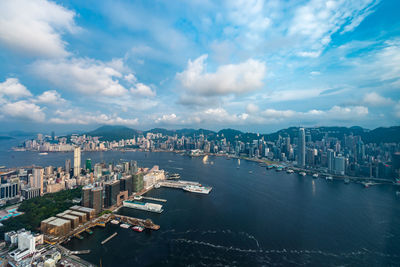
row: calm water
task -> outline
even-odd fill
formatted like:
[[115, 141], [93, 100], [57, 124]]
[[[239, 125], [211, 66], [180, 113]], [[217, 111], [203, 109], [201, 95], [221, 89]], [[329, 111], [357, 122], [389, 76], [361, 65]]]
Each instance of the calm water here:
[[[241, 161], [240, 169], [236, 169], [237, 161], [218, 157], [210, 157], [214, 164], [203, 165], [201, 158], [192, 158], [171, 153], [111, 152], [83, 153], [82, 161], [90, 157], [94, 163], [102, 161], [107, 162], [136, 159], [140, 166], [150, 167], [156, 164], [167, 171], [180, 173], [183, 180], [194, 180], [214, 187], [210, 195], [200, 195], [175, 189], [155, 189], [146, 195], [167, 199], [163, 214], [156, 214], [124, 208], [119, 213], [141, 218], [150, 218], [161, 227], [159, 231], [139, 233], [113, 225], [95, 229], [93, 235], [84, 234], [85, 240], [72, 240], [65, 246], [72, 250], [91, 249], [92, 253], [81, 257], [98, 265], [101, 258], [103, 266], [151, 266], [215, 265], [258, 266], [262, 265], [363, 266], [400, 265], [400, 198], [395, 195], [397, 188], [390, 186], [374, 186], [366, 189], [358, 184], [345, 185], [342, 181], [328, 182], [322, 179], [317, 179], [267, 170], [252, 162]], [[0, 165], [14, 166], [19, 165], [63, 165], [66, 158], [72, 159], [72, 153], [54, 153], [44, 156], [29, 152], [10, 152], [3, 149], [0, 153]], [[119, 232], [116, 237], [103, 246], [99, 243], [114, 232]]]

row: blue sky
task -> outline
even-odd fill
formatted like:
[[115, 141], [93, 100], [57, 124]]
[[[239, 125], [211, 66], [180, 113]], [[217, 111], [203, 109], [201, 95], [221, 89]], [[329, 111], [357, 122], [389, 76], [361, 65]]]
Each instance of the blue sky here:
[[268, 132], [290, 126], [309, 126], [358, 125], [369, 128], [398, 125], [400, 121], [400, 21], [398, 17], [400, 2], [395, 0], [272, 1], [253, 0], [241, 1], [58, 1], [36, 0], [2, 0], [0, 4], [0, 123], [3, 130], [55, 130], [59, 132], [91, 129], [99, 125], [124, 125], [138, 129], [149, 129], [154, 127], [177, 128], [207, 128], [215, 130], [230, 127], [247, 131]]

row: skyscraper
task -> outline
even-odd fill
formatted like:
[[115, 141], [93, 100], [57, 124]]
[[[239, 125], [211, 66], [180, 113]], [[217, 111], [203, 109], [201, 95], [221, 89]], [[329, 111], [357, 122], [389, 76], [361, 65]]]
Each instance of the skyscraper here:
[[86, 161], [85, 166], [86, 170], [90, 172], [92, 169], [92, 163], [90, 158], [88, 159], [86, 159]]
[[332, 149], [328, 149], [327, 151], [327, 155], [328, 171], [329, 173], [333, 173], [333, 171], [335, 163], [335, 153]]
[[30, 188], [40, 188], [40, 194], [43, 195], [43, 183], [44, 169], [40, 167], [35, 167], [33, 170], [33, 177], [32, 182], [30, 186], [32, 187]]
[[70, 173], [71, 169], [71, 160], [69, 159], [68, 158], [65, 162], [65, 171], [66, 173]]
[[81, 167], [81, 150], [79, 146], [78, 146], [74, 148], [74, 176], [77, 177], [80, 175]]
[[305, 166], [305, 132], [304, 128], [299, 128], [298, 146], [298, 166], [303, 167]]

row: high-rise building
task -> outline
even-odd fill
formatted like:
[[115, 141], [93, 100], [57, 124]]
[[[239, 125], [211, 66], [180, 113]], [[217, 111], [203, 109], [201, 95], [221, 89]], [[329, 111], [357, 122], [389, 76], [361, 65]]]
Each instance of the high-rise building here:
[[44, 169], [40, 167], [35, 167], [33, 170], [33, 177], [32, 182], [30, 186], [30, 187], [35, 188], [40, 188], [40, 194], [43, 195], [43, 183]]
[[333, 172], [335, 162], [334, 161], [335, 155], [335, 151], [331, 149], [328, 149], [327, 152], [327, 158], [328, 172], [331, 173]]
[[65, 162], [65, 171], [66, 173], [70, 173], [71, 171], [71, 160], [69, 159], [68, 158]]
[[90, 208], [93, 208], [97, 214], [101, 212], [103, 207], [103, 188], [101, 187], [96, 187], [91, 190], [90, 199]]
[[88, 158], [87, 160], [86, 158], [85, 166], [86, 170], [90, 172], [92, 169], [92, 163], [90, 158]]
[[89, 185], [88, 186], [84, 186], [82, 189], [82, 206], [87, 207], [91, 208], [90, 207], [90, 194], [93, 187]]
[[130, 173], [133, 174], [137, 173], [138, 169], [137, 164], [137, 162], [133, 160], [130, 162], [130, 166], [129, 170], [130, 168]]
[[74, 148], [74, 176], [77, 177], [80, 175], [81, 167], [81, 150], [79, 146], [78, 146]]
[[345, 158], [341, 155], [339, 154], [338, 156], [334, 158], [334, 172], [335, 174], [344, 175], [345, 173]]
[[144, 173], [137, 173], [133, 175], [133, 192], [138, 192], [142, 191], [144, 187], [143, 174]]
[[128, 195], [130, 195], [132, 194], [133, 186], [133, 176], [129, 175], [129, 176], [122, 177], [120, 180], [120, 191], [128, 191]]
[[305, 132], [304, 128], [299, 128], [298, 148], [298, 166], [303, 167], [305, 166], [305, 152]]
[[97, 163], [96, 165], [95, 163], [94, 170], [94, 177], [96, 178], [100, 178], [102, 175], [102, 165]]
[[104, 207], [107, 208], [108, 208], [116, 204], [117, 202], [117, 197], [120, 191], [120, 182], [119, 180], [115, 180], [105, 184], [105, 192]]

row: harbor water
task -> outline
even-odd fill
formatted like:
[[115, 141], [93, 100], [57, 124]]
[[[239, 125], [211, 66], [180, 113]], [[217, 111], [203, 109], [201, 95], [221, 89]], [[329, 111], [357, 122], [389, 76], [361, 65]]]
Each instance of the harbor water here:
[[[172, 153], [130, 152], [111, 152], [82, 152], [82, 159], [91, 158], [93, 163], [104, 162], [117, 162], [121, 160], [137, 160], [140, 167], [151, 167], [156, 164], [168, 172], [181, 174], [181, 179], [196, 181], [214, 188], [209, 195], [198, 194], [170, 188], [154, 189], [145, 196], [168, 200], [163, 205], [164, 211], [160, 214], [126, 208], [119, 209], [120, 214], [146, 219], [149, 218], [162, 227], [157, 231], [146, 230], [141, 233], [110, 224], [105, 228], [94, 228], [92, 236], [82, 232], [83, 240], [73, 239], [64, 246], [71, 250], [91, 250], [90, 254], [81, 255], [82, 258], [98, 265], [101, 261], [103, 266], [160, 266], [215, 265], [244, 266], [278, 265], [291, 266], [301, 265], [316, 266], [369, 266], [398, 265], [400, 261], [400, 197], [396, 195], [397, 187], [389, 185], [379, 185], [366, 188], [359, 184], [351, 183], [347, 185], [342, 181], [330, 181], [267, 169], [254, 162], [242, 160], [239, 169], [237, 160], [228, 160], [223, 157], [208, 157], [213, 164], [205, 164], [201, 158], [193, 158]], [[72, 153], [50, 153], [43, 157], [34, 152], [15, 152], [3, 149], [0, 153], [0, 165], [13, 166], [40, 165], [64, 166], [65, 159], [72, 158]], [[115, 232], [119, 234], [102, 246], [101, 241]]]

